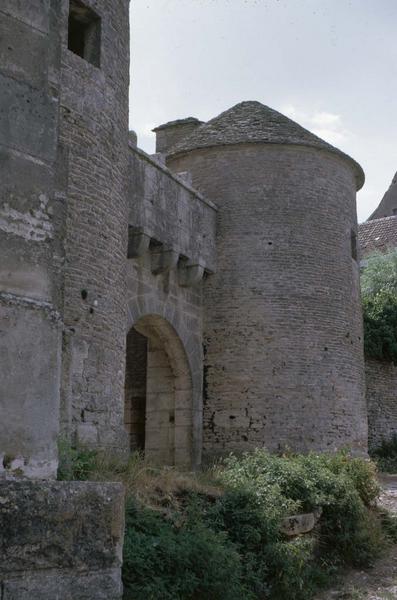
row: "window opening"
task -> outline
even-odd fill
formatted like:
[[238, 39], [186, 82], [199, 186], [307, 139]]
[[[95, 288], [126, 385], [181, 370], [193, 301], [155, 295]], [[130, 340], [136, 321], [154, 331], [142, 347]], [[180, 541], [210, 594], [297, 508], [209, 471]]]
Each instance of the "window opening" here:
[[95, 66], [100, 67], [101, 29], [101, 18], [91, 9], [78, 0], [70, 0], [69, 11], [68, 36], [68, 49]]

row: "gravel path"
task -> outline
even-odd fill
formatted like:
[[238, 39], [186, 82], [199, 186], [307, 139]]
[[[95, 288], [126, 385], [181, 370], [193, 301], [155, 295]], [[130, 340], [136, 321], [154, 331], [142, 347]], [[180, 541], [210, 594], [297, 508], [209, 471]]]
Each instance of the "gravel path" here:
[[[390, 549], [386, 556], [376, 562], [374, 567], [366, 571], [362, 571], [356, 570], [348, 573], [339, 587], [329, 590], [317, 598], [317, 600], [397, 600], [397, 544]], [[397, 515], [397, 475], [390, 476], [384, 475], [381, 478], [381, 483], [384, 490], [380, 498], [380, 504]]]

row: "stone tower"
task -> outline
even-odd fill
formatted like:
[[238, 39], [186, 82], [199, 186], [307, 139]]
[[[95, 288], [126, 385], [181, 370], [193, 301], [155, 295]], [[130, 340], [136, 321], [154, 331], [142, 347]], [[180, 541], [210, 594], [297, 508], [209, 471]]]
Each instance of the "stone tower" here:
[[[273, 450], [289, 447], [297, 451], [326, 450], [349, 446], [356, 452], [366, 452], [367, 432], [364, 379], [362, 324], [359, 295], [359, 269], [356, 246], [357, 226], [355, 197], [364, 180], [363, 169], [352, 159], [279, 113], [257, 102], [243, 102], [205, 124], [198, 124], [187, 138], [169, 131], [167, 137], [178, 141], [171, 147], [161, 149], [167, 153], [167, 165], [175, 172], [191, 172], [193, 185], [214, 201], [219, 207], [217, 239], [218, 263], [217, 273], [207, 278], [204, 288], [205, 393], [204, 400], [204, 455], [243, 450], [263, 445]], [[163, 147], [166, 127], [161, 127]]]
[[55, 478], [57, 466], [57, 439], [59, 428], [59, 392], [61, 365], [63, 235], [64, 231], [64, 189], [59, 167], [58, 132], [60, 63], [60, 5], [54, 2], [18, 2], [3, 0], [0, 7], [0, 84], [1, 88], [0, 111], [0, 413], [0, 476], [14, 475], [35, 478]]
[[123, 424], [123, 399], [126, 323], [126, 268], [128, 221], [127, 200], [129, 47], [129, 0], [85, 0], [64, 2], [64, 33], [62, 61], [60, 139], [64, 150], [68, 179], [68, 205], [67, 218], [64, 314], [65, 329], [63, 349], [63, 373], [61, 407], [62, 428], [65, 434], [72, 432], [78, 442], [116, 448], [122, 447], [127, 442]]

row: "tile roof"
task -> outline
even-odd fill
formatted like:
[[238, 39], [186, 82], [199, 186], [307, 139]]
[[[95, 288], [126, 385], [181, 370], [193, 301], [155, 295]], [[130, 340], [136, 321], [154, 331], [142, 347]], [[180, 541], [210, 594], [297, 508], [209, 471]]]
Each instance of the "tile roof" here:
[[397, 247], [397, 216], [384, 217], [384, 218], [369, 220], [359, 225], [358, 234], [358, 238], [362, 258], [376, 251], [384, 253], [389, 250]]

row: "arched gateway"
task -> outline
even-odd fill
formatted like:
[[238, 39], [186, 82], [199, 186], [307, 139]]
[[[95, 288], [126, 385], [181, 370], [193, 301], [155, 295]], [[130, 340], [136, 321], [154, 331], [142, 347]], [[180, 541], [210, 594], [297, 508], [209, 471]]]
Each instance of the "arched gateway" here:
[[139, 319], [130, 329], [127, 336], [125, 394], [125, 424], [129, 437], [131, 450], [142, 450], [149, 459], [159, 464], [185, 466], [191, 466], [193, 462], [193, 390], [191, 373], [188, 360], [182, 343], [174, 328], [163, 317], [156, 315], [147, 315]]

